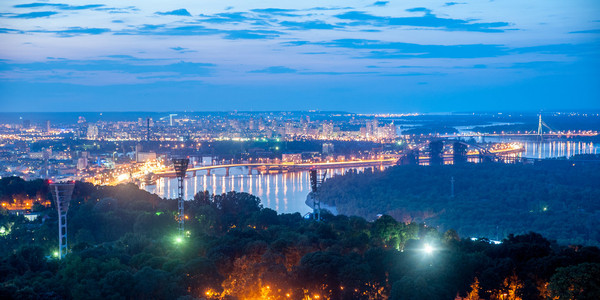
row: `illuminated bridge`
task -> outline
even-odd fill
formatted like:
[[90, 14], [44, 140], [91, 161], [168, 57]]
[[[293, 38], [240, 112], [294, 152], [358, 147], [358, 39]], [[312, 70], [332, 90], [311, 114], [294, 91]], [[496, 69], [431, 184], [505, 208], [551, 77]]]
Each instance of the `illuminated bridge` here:
[[[257, 170], [263, 174], [267, 174], [273, 172], [281, 173], [286, 172], [292, 172], [306, 170], [313, 168], [319, 169], [338, 168], [370, 167], [373, 166], [386, 166], [393, 165], [397, 163], [398, 158], [393, 157], [389, 158], [366, 160], [353, 160], [347, 161], [325, 162], [301, 163], [284, 162], [282, 163], [248, 163], [228, 164], [204, 166], [189, 168], [188, 172], [192, 172], [192, 176], [196, 176], [197, 171], [206, 171], [206, 174], [210, 176], [211, 170], [220, 169], [225, 169], [225, 176], [229, 176], [229, 172], [230, 168], [238, 168], [236, 167], [248, 168], [248, 174], [251, 175], [253, 170]], [[167, 171], [154, 173], [157, 177], [175, 177], [175, 171], [171, 170]]]
[[536, 132], [514, 133], [470, 133], [458, 134], [442, 135], [436, 136], [442, 138], [450, 138], [473, 137], [541, 137], [539, 136], [548, 137], [590, 137], [599, 135], [600, 133], [595, 131], [580, 131], [574, 132], [566, 131], [564, 132], [552, 132], [540, 134]]

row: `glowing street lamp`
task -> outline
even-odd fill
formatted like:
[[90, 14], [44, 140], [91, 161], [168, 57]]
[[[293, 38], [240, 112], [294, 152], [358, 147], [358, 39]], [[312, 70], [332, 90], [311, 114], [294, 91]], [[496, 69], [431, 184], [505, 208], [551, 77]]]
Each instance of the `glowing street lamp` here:
[[183, 243], [183, 238], [181, 236], [177, 236], [174, 240], [174, 243], [178, 245]]
[[423, 250], [427, 255], [431, 255], [433, 253], [434, 249], [430, 244], [425, 244], [425, 245], [423, 249]]

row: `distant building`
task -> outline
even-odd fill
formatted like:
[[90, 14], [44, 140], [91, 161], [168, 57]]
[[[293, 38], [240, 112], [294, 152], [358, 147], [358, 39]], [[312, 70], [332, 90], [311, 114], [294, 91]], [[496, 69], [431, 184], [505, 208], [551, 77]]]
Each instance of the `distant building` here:
[[78, 170], [82, 170], [86, 169], [88, 165], [88, 161], [86, 157], [79, 157], [77, 161], [77, 168]]
[[136, 161], [140, 163], [142, 162], [146, 162], [150, 160], [156, 160], [156, 153], [152, 152], [137, 152], [136, 159]]
[[98, 128], [96, 125], [90, 124], [87, 129], [87, 139], [89, 139], [94, 140], [98, 138], [98, 133], [99, 135]]
[[50, 132], [51, 127], [50, 124], [50, 120], [47, 120], [45, 126], [45, 130], [46, 132]]
[[286, 153], [282, 154], [282, 162], [286, 162], [301, 163], [302, 161], [302, 154], [300, 153]]
[[208, 166], [212, 165], [212, 157], [208, 156], [204, 156], [203, 158], [202, 156], [202, 165], [204, 166]]
[[334, 128], [333, 124], [331, 123], [325, 123], [321, 126], [323, 126], [323, 135], [325, 138], [329, 138], [333, 136]]
[[330, 155], [334, 153], [334, 145], [331, 143], [323, 143], [322, 148], [322, 153], [325, 157], [326, 156]]

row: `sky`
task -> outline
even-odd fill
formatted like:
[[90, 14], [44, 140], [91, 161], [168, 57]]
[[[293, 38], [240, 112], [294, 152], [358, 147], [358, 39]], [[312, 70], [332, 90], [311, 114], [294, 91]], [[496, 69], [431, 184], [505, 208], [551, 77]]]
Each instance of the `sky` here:
[[0, 112], [85, 111], [193, 111], [340, 110], [361, 113], [576, 110], [600, 109], [600, 0], [485, 0], [452, 2], [415, 0], [389, 1], [287, 1], [227, 1], [205, 0], [173, 1], [138, 0], [124, 1], [43, 1], [6, 0], [0, 2]]

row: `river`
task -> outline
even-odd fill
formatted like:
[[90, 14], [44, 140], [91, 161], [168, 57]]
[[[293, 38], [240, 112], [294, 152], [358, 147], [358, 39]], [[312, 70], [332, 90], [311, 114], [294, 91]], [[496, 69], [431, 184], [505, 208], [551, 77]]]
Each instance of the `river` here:
[[[214, 194], [219, 194], [230, 191], [248, 192], [259, 197], [264, 207], [268, 207], [280, 213], [290, 213], [299, 212], [303, 215], [313, 210], [304, 203], [310, 190], [310, 180], [308, 171], [263, 175], [254, 170], [252, 175], [248, 175], [247, 168], [232, 168], [229, 176], [225, 176], [225, 170], [221, 169], [213, 170], [210, 176], [200, 172], [193, 178], [190, 172], [184, 182], [184, 199], [189, 200], [198, 192], [206, 190]], [[600, 154], [600, 144], [570, 140], [559, 140], [545, 141], [541, 143], [533, 141], [492, 137], [486, 137], [484, 142], [520, 142], [526, 151], [522, 153], [522, 157], [536, 158], [569, 157], [576, 154]], [[156, 185], [144, 186], [146, 190], [162, 197], [171, 198], [177, 198], [177, 180], [173, 178], [160, 178]], [[327, 177], [344, 173], [350, 169], [343, 168], [339, 169], [328, 169]], [[357, 168], [360, 172], [365, 168]]]
[[[260, 174], [254, 169], [252, 175], [248, 175], [247, 168], [239, 168], [230, 168], [230, 176], [225, 176], [225, 171], [221, 169], [212, 170], [209, 176], [199, 170], [196, 177], [187, 176], [184, 181], [184, 199], [189, 200], [198, 192], [206, 190], [213, 194], [219, 194], [230, 191], [248, 192], [260, 198], [263, 205], [280, 213], [293, 213], [298, 212], [304, 215], [313, 210], [304, 203], [310, 190], [310, 180], [308, 171], [293, 172], [277, 174]], [[157, 184], [143, 187], [149, 192], [154, 193], [162, 197], [171, 198], [177, 198], [177, 178], [162, 178], [157, 181]], [[338, 169], [327, 169], [327, 178], [347, 172], [351, 168], [340, 168]], [[354, 168], [361, 171], [365, 168]]]

